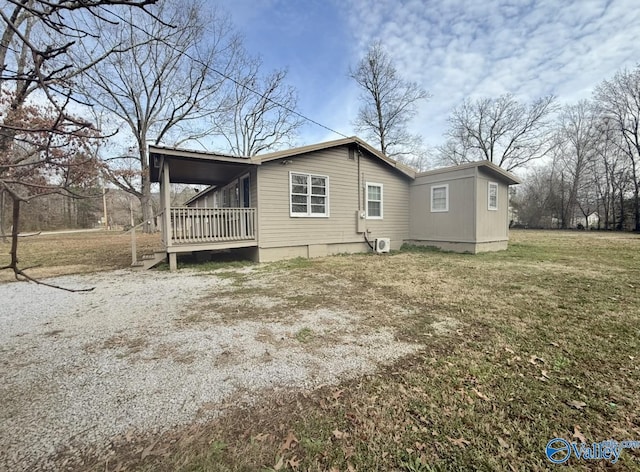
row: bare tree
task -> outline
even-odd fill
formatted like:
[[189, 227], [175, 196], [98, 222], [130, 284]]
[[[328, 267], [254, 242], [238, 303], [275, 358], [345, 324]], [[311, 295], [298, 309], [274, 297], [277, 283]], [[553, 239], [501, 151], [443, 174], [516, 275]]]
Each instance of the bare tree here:
[[136, 8], [144, 8], [156, 0], [56, 0], [39, 2], [26, 0], [1, 0], [0, 5], [0, 111], [0, 186], [4, 195], [10, 198], [12, 210], [12, 223], [10, 263], [0, 269], [12, 269], [17, 279], [36, 281], [19, 266], [18, 253], [18, 240], [21, 205], [38, 196], [56, 192], [70, 192], [63, 181], [55, 178], [63, 169], [80, 164], [74, 157], [94, 134], [90, 123], [68, 112], [68, 106], [76, 100], [74, 81], [80, 73], [95, 65], [121, 46], [89, 57], [81, 63], [75, 61], [73, 51], [83, 42], [97, 42], [100, 38], [86, 23], [91, 19], [114, 23], [118, 22], [116, 12]]
[[640, 64], [635, 69], [618, 71], [613, 79], [603, 81], [596, 89], [594, 95], [601, 112], [615, 127], [622, 139], [620, 148], [625, 154], [629, 160], [633, 187], [634, 215], [634, 231], [640, 231], [640, 105]]
[[350, 75], [363, 91], [360, 97], [361, 106], [354, 124], [359, 132], [366, 132], [366, 138], [375, 141], [382, 153], [391, 157], [398, 158], [414, 154], [421, 145], [422, 141], [421, 136], [409, 133], [408, 125], [417, 113], [417, 106], [419, 102], [428, 98], [429, 94], [415, 82], [406, 81], [400, 77], [390, 57], [379, 41], [370, 46], [366, 54], [355, 69], [350, 69]]
[[166, 0], [152, 10], [159, 22], [134, 10], [127, 11], [126, 28], [95, 22], [102, 38], [99, 48], [109, 51], [117, 44], [132, 45], [125, 51], [108, 57], [85, 75], [82, 86], [88, 101], [95, 101], [96, 107], [121, 120], [133, 142], [128, 151], [105, 159], [109, 179], [122, 189], [138, 197], [141, 203], [146, 231], [155, 230], [149, 170], [148, 142], [178, 144], [186, 140], [200, 138], [207, 133], [202, 119], [219, 110], [224, 100], [222, 96], [224, 77], [235, 67], [237, 53], [240, 48], [239, 38], [233, 31], [228, 17], [197, 1]]
[[550, 228], [557, 226], [560, 204], [560, 181], [551, 162], [532, 167], [527, 173], [527, 177], [522, 185], [518, 187], [515, 197], [510, 200], [517, 215], [517, 224], [533, 228]]
[[244, 56], [229, 86], [231, 90], [229, 94], [225, 112], [213, 115], [213, 130], [224, 137], [232, 154], [244, 156], [251, 156], [268, 151], [275, 150], [284, 145], [291, 145], [303, 121], [297, 113], [297, 94], [295, 89], [285, 83], [287, 72], [283, 70], [276, 70], [269, 74], [262, 76], [260, 70], [262, 63], [259, 58], [251, 58]]
[[480, 160], [487, 160], [509, 171], [525, 166], [531, 162], [547, 155], [552, 147], [552, 131], [550, 126], [550, 118], [555, 109], [555, 98], [551, 96], [541, 98], [528, 105], [520, 103], [512, 96], [508, 94], [494, 99], [490, 98], [480, 99], [475, 101], [465, 100], [462, 105], [454, 109], [449, 119], [448, 141], [440, 150], [442, 161], [455, 164]]
[[[613, 121], [598, 113], [597, 134], [595, 152], [595, 158], [592, 168], [593, 177], [599, 203], [598, 208], [600, 215], [599, 224], [604, 223], [604, 229], [614, 229], [618, 226], [617, 207], [617, 202], [622, 201], [624, 207], [624, 196], [630, 183], [627, 154], [623, 151], [622, 139]], [[624, 219], [624, 211], [620, 211], [620, 216]], [[619, 196], [623, 196], [620, 201]]]
[[562, 228], [567, 228], [573, 221], [577, 208], [581, 210], [585, 219], [595, 210], [595, 195], [591, 170], [595, 157], [595, 153], [598, 136], [597, 130], [598, 120], [590, 103], [584, 100], [575, 105], [568, 105], [563, 108], [558, 120], [558, 129], [556, 133], [555, 164], [561, 174], [563, 183], [566, 187], [566, 199], [563, 199], [562, 212], [560, 216]]

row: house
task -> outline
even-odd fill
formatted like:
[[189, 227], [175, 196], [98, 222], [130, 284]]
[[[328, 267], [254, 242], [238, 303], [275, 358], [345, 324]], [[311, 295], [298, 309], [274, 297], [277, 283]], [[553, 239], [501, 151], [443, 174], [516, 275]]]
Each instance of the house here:
[[[177, 253], [223, 249], [241, 249], [257, 261], [371, 251], [376, 240], [389, 244], [391, 249], [397, 249], [405, 242], [437, 246], [446, 249], [473, 252], [506, 248], [508, 237], [508, 185], [520, 183], [514, 176], [485, 161], [422, 173], [418, 173], [386, 156], [358, 138], [353, 137], [246, 158], [155, 146], [149, 148], [152, 181], [160, 183], [161, 209], [160, 215], [164, 257], [168, 254], [171, 268], [175, 268]], [[171, 182], [209, 186], [182, 207], [169, 207], [169, 189]]]

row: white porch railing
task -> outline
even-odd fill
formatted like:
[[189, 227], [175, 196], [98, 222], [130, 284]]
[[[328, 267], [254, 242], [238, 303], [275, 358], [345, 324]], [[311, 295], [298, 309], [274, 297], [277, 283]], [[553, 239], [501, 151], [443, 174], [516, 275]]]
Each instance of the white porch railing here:
[[170, 238], [171, 244], [218, 242], [256, 239], [255, 208], [203, 208], [181, 207], [170, 207]]

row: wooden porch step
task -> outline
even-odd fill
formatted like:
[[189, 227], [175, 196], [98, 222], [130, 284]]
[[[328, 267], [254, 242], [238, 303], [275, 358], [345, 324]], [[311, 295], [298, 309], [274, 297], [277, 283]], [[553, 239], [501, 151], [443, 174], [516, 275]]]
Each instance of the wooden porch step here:
[[157, 265], [158, 264], [167, 260], [167, 255], [166, 251], [155, 251], [152, 253], [148, 253], [142, 255], [140, 260], [133, 264], [131, 267], [138, 270], [147, 270]]

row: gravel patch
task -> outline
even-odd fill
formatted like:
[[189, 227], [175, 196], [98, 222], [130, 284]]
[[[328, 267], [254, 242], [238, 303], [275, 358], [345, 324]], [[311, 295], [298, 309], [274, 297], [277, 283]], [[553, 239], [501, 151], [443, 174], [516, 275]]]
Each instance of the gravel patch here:
[[[207, 311], [212, 297], [233, 298], [232, 279], [181, 270], [177, 273], [120, 271], [61, 277], [49, 281], [68, 287], [96, 287], [91, 293], [71, 293], [26, 283], [0, 284], [0, 434], [0, 470], [55, 470], [51, 458], [60, 452], [107, 445], [112, 437], [134, 432], [160, 432], [176, 426], [210, 419], [235, 402], [256, 402], [266, 390], [315, 387], [376, 370], [377, 365], [416, 351], [420, 346], [396, 341], [392, 330], [364, 328], [357, 314], [321, 308], [257, 320], [246, 317], [222, 322], [209, 312], [201, 322], [185, 322], [201, 306]], [[255, 297], [253, 306], [278, 308], [282, 304], [277, 295], [267, 297], [263, 294]], [[264, 287], [269, 275], [256, 274], [250, 283]]]

